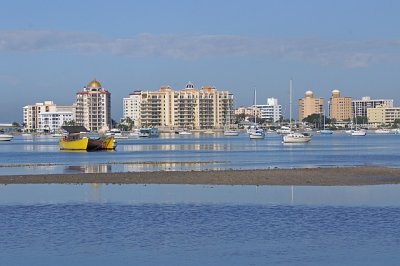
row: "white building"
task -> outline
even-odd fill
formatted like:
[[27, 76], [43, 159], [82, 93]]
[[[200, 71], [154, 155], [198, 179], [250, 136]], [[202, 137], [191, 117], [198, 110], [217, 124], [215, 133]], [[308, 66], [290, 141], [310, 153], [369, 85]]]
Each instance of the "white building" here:
[[274, 98], [268, 98], [267, 100], [267, 104], [265, 105], [256, 105], [257, 108], [260, 109], [260, 117], [261, 119], [265, 119], [270, 121], [275, 122], [279, 121], [282, 115], [282, 109], [281, 105], [278, 104], [278, 99]]
[[40, 132], [57, 130], [63, 125], [64, 121], [69, 121], [75, 119], [75, 106], [58, 106], [52, 101], [45, 101], [42, 103], [37, 103], [33, 105], [28, 105], [23, 107], [23, 113], [24, 129], [31, 132], [36, 131]]
[[367, 109], [370, 108], [375, 108], [379, 106], [384, 106], [387, 108], [392, 108], [393, 106], [393, 99], [375, 99], [377, 100], [372, 99], [368, 96], [364, 96], [361, 100], [353, 100], [352, 103], [353, 117], [366, 116], [367, 116]]
[[111, 129], [111, 93], [104, 89], [98, 81], [94, 79], [81, 91], [76, 93], [76, 124], [81, 125], [91, 131], [105, 131]]
[[23, 107], [23, 121], [25, 130], [32, 132], [33, 131], [39, 131], [41, 128], [40, 120], [39, 115], [42, 113], [51, 112], [55, 112], [56, 110], [56, 106], [53, 101], [45, 101], [42, 103], [36, 103], [32, 105], [28, 105]]
[[134, 123], [134, 125], [139, 125], [140, 121], [141, 108], [142, 96], [141, 97], [142, 92], [140, 91], [135, 91], [132, 93], [130, 93], [128, 97], [124, 98], [123, 99], [123, 119], [130, 118]]
[[70, 111], [58, 111], [56, 112], [50, 112], [42, 113], [39, 115], [40, 123], [40, 128], [39, 130], [43, 132], [54, 132], [58, 130], [67, 122], [75, 120], [75, 116], [74, 112]]

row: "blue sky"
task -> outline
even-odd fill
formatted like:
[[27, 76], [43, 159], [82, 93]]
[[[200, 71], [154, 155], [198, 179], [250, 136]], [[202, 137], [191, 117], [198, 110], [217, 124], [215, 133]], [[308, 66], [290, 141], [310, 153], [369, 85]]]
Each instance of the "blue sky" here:
[[343, 95], [358, 99], [365, 95], [375, 98], [393, 98], [396, 106], [400, 105], [399, 93], [400, 33], [398, 29], [400, 24], [400, 1], [310, 0], [211, 1], [153, 0], [78, 1], [40, 0], [32, 1], [2, 0], [0, 12], [0, 90], [3, 95], [0, 106], [0, 123], [22, 122], [22, 106], [52, 99], [57, 105], [69, 105], [74, 102], [76, 93], [95, 77], [112, 93], [112, 118], [118, 121], [122, 115], [122, 99], [135, 89], [157, 90], [162, 85], [167, 84], [178, 90], [183, 88], [188, 81], [192, 81], [197, 87], [212, 85], [221, 90], [228, 90], [235, 95], [236, 106], [253, 104], [253, 89], [257, 88], [257, 104], [265, 103], [267, 97], [276, 97], [287, 111], [289, 78], [293, 78], [294, 100], [301, 98], [306, 90], [313, 90], [315, 96], [329, 98], [331, 90], [339, 89]]

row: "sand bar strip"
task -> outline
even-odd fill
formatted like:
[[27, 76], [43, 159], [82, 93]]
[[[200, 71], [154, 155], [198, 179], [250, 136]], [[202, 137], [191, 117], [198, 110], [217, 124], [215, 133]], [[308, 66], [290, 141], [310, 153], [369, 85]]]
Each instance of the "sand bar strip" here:
[[297, 185], [318, 186], [367, 185], [390, 184], [400, 184], [400, 168], [372, 167], [343, 167], [341, 168], [317, 168], [283, 169], [247, 170], [194, 171], [173, 171], [139, 172], [100, 173], [62, 174], [32, 175], [20, 175], [0, 176], [0, 184], [78, 184], [91, 183], [114, 184], [192, 184], [215, 185]]

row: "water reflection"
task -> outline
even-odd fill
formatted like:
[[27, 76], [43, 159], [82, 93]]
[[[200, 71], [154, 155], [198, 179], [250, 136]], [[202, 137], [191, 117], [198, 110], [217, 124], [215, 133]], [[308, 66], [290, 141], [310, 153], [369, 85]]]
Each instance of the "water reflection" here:
[[167, 151], [190, 151], [213, 150], [217, 151], [222, 150], [231, 150], [232, 146], [228, 144], [213, 143], [199, 144], [201, 143], [181, 144], [159, 144], [155, 143], [149, 144], [140, 144], [142, 145], [124, 143], [117, 147], [118, 151], [152, 151], [156, 150]]
[[112, 166], [107, 164], [101, 164], [97, 165], [92, 165], [72, 166], [66, 166], [64, 169], [64, 173], [108, 173], [112, 172]]
[[163, 203], [174, 204], [182, 203], [217, 204], [257, 204], [280, 205], [317, 205], [340, 206], [400, 206], [400, 185], [356, 186], [334, 186], [330, 187], [306, 186], [217, 186], [195, 185], [110, 185], [91, 184], [90, 185], [0, 185], [0, 204], [23, 204], [85, 202], [129, 204]]
[[58, 145], [57, 146], [53, 145], [41, 145], [33, 144], [31, 145], [23, 145], [23, 151], [32, 152], [42, 152], [55, 151], [59, 150]]

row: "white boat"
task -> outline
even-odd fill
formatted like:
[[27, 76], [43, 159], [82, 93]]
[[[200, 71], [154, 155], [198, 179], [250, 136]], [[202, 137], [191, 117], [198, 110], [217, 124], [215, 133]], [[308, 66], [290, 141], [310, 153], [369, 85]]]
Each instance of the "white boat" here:
[[158, 128], [154, 128], [152, 127], [150, 128], [140, 128], [139, 131], [139, 135], [137, 136], [142, 137], [157, 137], [159, 136], [159, 132]]
[[179, 131], [178, 134], [181, 135], [191, 135], [192, 133], [188, 131]]
[[251, 139], [264, 139], [265, 137], [265, 133], [263, 129], [259, 128], [257, 124], [256, 103], [256, 90], [254, 90], [254, 125], [252, 126], [248, 129], [249, 137]]
[[374, 131], [376, 132], [374, 133], [379, 134], [393, 134], [394, 132], [388, 129], [378, 129]]
[[329, 135], [333, 134], [333, 131], [328, 129], [326, 129], [326, 123], [325, 110], [323, 113], [324, 118], [323, 129], [324, 130], [320, 130], [319, 133], [325, 135]]
[[283, 142], [286, 143], [306, 143], [310, 141], [311, 141], [311, 134], [307, 133], [296, 132], [292, 132], [292, 133], [284, 135], [283, 138]]
[[206, 134], [215, 134], [215, 132], [211, 130], [207, 130], [202, 133]]
[[113, 128], [115, 129], [112, 129], [108, 132], [105, 134], [108, 136], [113, 136], [115, 140], [116, 139], [128, 139], [128, 136], [122, 134], [122, 133], [119, 129]]
[[13, 135], [4, 134], [0, 134], [0, 141], [10, 141], [14, 138]]
[[[282, 141], [284, 143], [306, 143], [311, 141], [311, 135], [310, 133], [292, 132], [283, 136]], [[290, 90], [289, 88], [290, 96], [290, 127], [291, 129], [292, 113], [292, 80], [290, 80]]]
[[258, 129], [254, 131], [249, 133], [249, 138], [252, 139], [264, 139], [265, 137], [265, 133], [262, 129]]
[[351, 136], [365, 136], [366, 134], [367, 133], [363, 130], [354, 130], [351, 134]]
[[282, 135], [284, 135], [292, 133], [291, 129], [288, 127], [282, 126], [281, 128], [276, 130], [277, 134]]
[[127, 135], [130, 135], [128, 136], [134, 138], [138, 138], [140, 133], [140, 130], [139, 129], [135, 129]]
[[224, 136], [238, 136], [240, 132], [239, 131], [232, 128], [231, 127], [231, 113], [230, 106], [228, 106], [227, 119], [226, 117], [227, 121], [226, 124], [224, 128], [224, 133], [223, 131]]
[[235, 130], [225, 130], [224, 132], [224, 136], [237, 136], [239, 135], [239, 131]]
[[364, 130], [360, 130], [357, 125], [357, 118], [358, 117], [354, 116], [355, 124], [355, 130], [353, 130], [353, 133], [352, 131], [351, 136], [365, 136], [366, 134], [366, 133]]
[[52, 137], [57, 137], [58, 138], [63, 137], [63, 134], [61, 133], [56, 133], [52, 134]]

